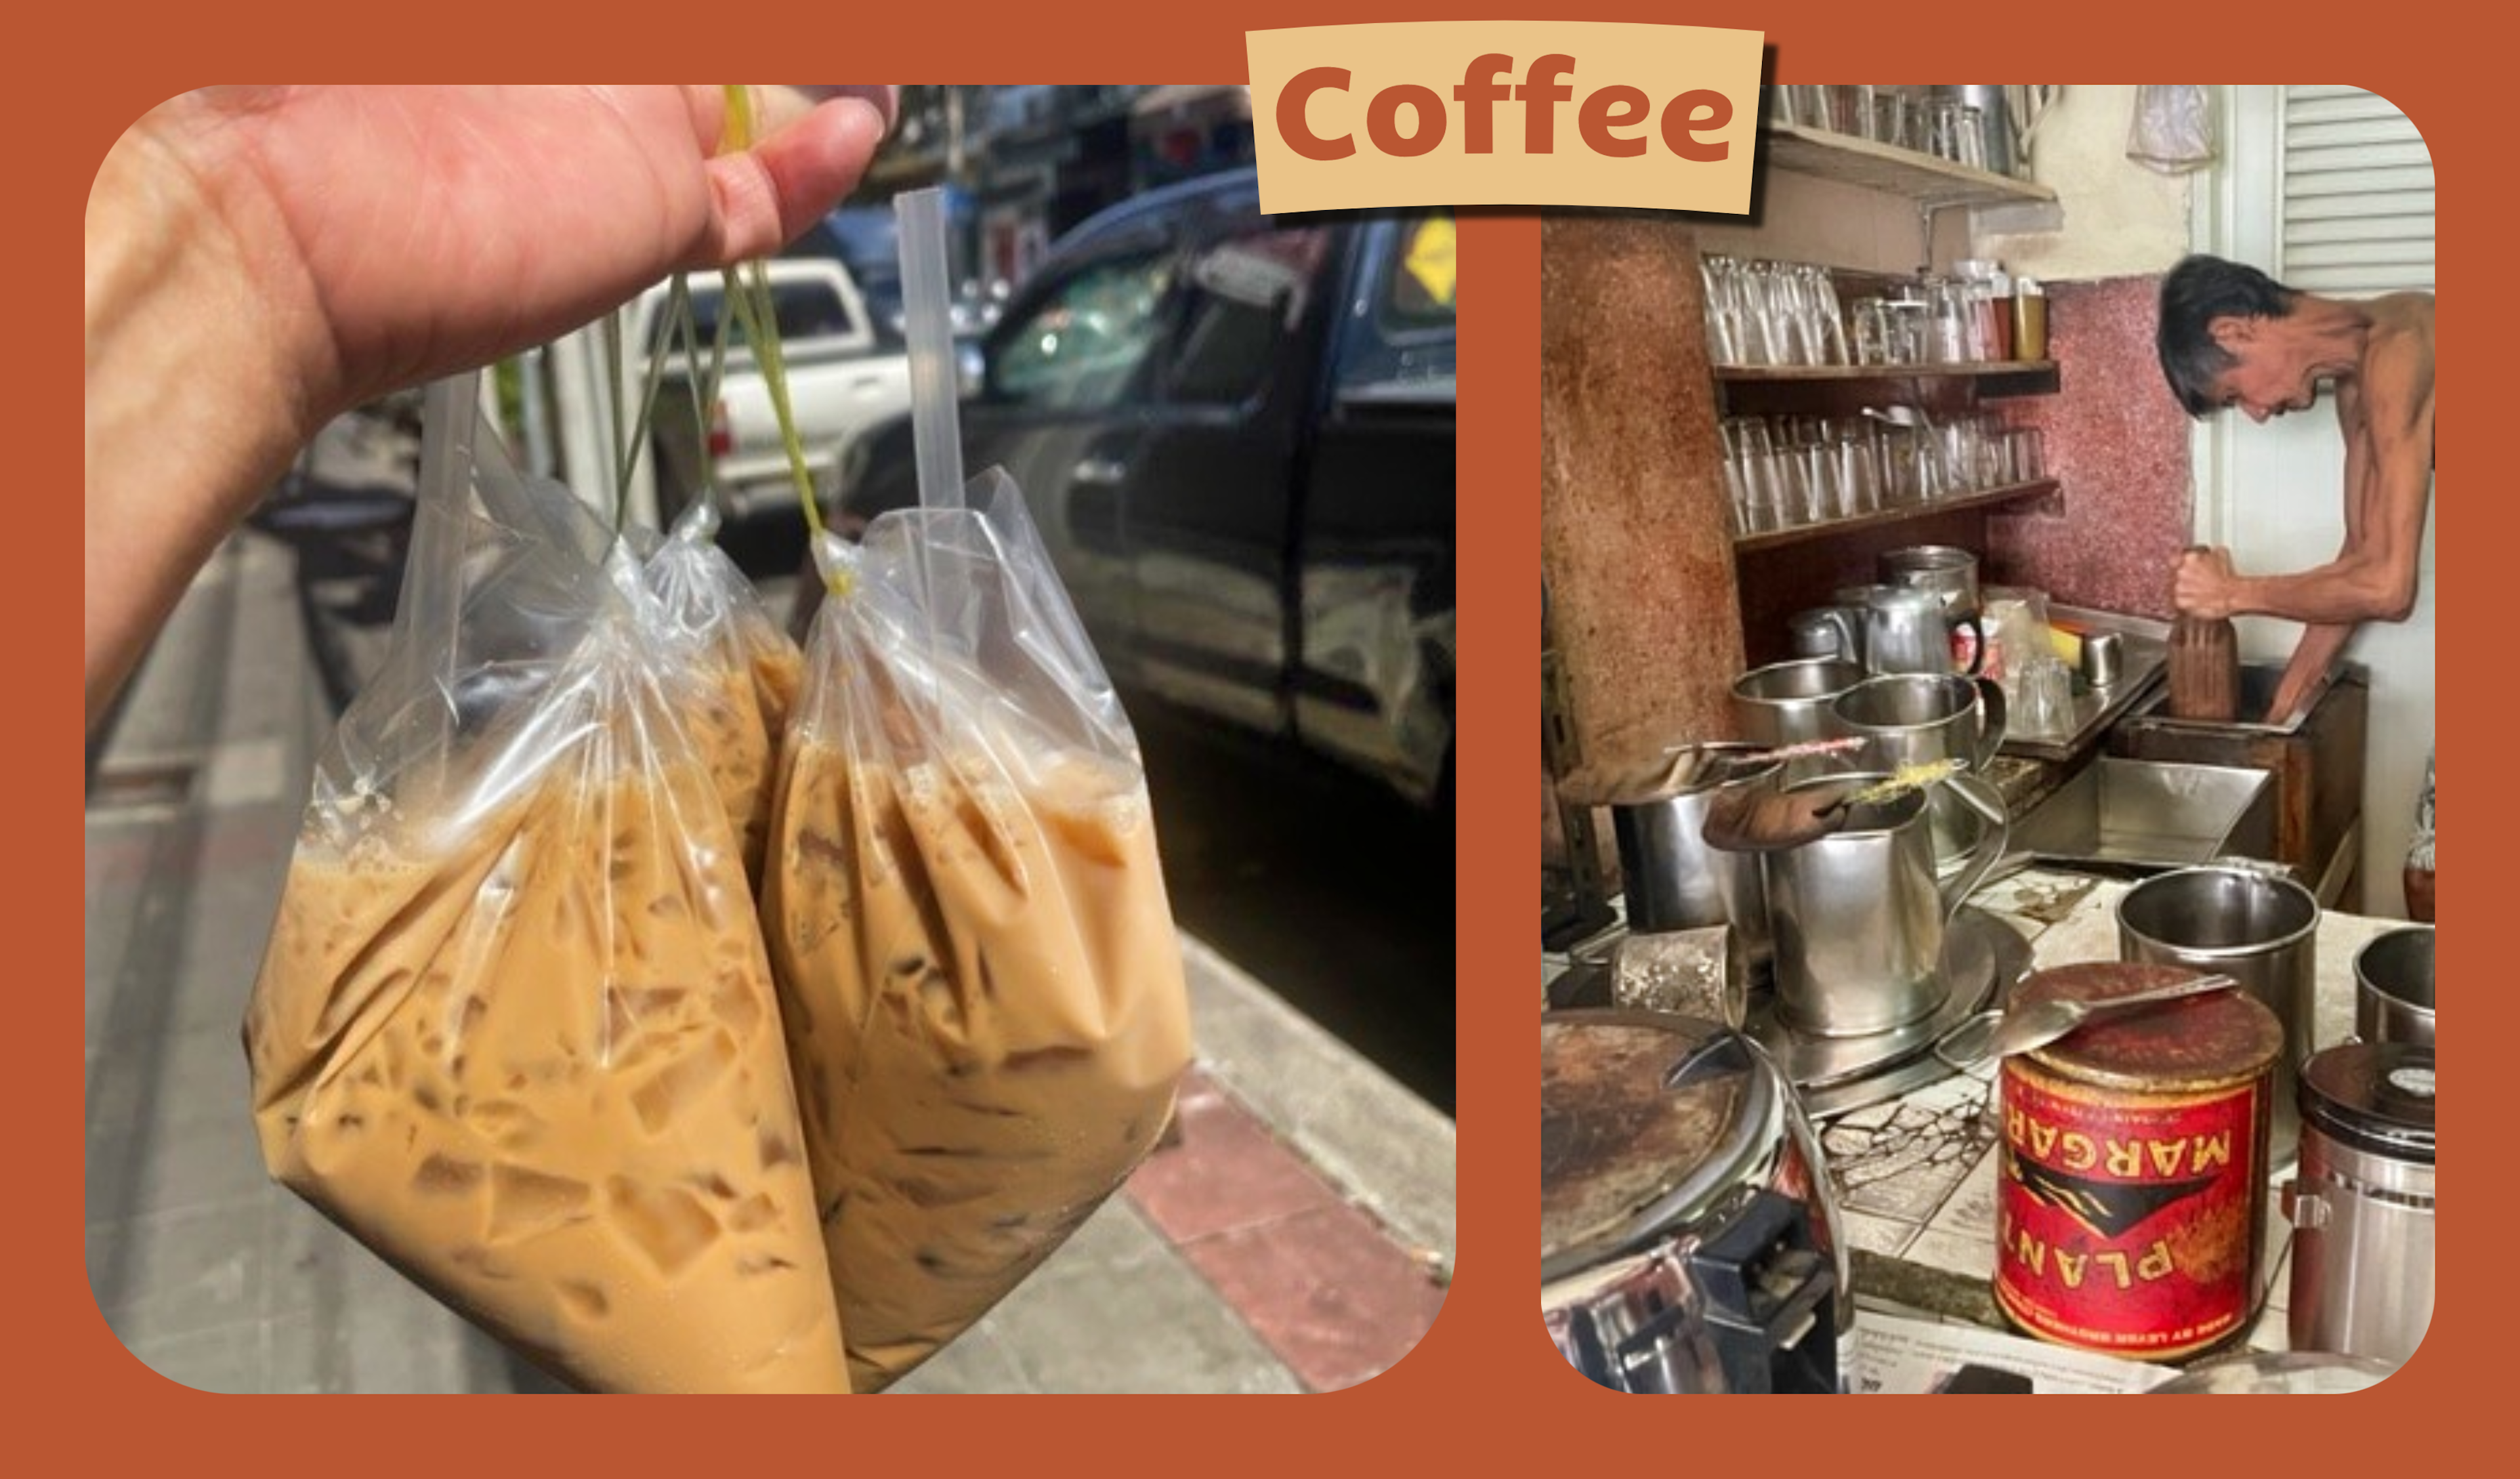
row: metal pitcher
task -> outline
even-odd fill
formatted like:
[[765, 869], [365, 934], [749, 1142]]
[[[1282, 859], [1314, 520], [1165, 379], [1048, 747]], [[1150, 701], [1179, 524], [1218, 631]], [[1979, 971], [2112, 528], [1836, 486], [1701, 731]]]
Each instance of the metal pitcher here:
[[[1745, 962], [1764, 962], [1769, 950], [1770, 924], [1759, 874], [1753, 856], [1707, 847], [1701, 833], [1715, 798], [1731, 790], [1774, 784], [1780, 767], [1770, 764], [1719, 774], [1688, 790], [1613, 803], [1610, 807], [1623, 876], [1629, 928], [1642, 934], [1731, 925]], [[1758, 745], [1715, 743], [1691, 747], [1701, 754], [1717, 759], [1756, 751]]]
[[[1954, 546], [1916, 546], [1886, 551], [1878, 558], [1877, 567], [1882, 585], [1927, 592], [1940, 603], [1948, 629], [1966, 628], [1969, 634], [1967, 673], [1974, 675], [1983, 670], [1986, 645], [1978, 579], [1979, 559], [1973, 552]], [[1942, 671], [1951, 667], [1947, 657]]]
[[1829, 658], [1860, 663], [1863, 659], [1863, 613], [1856, 608], [1832, 605], [1795, 613], [1789, 620], [1793, 650], [1798, 657]]
[[1948, 621], [1938, 598], [1926, 591], [1885, 586], [1868, 588], [1865, 604], [1864, 650], [1866, 671], [1874, 675], [1898, 673], [1949, 674], [1953, 667]]
[[1856, 760], [1861, 768], [1892, 772], [1902, 767], [1957, 759], [1971, 771], [1983, 773], [2002, 745], [2006, 732], [2006, 706], [2002, 687], [1991, 679], [1948, 674], [1906, 673], [1871, 678], [1843, 692], [1831, 702], [1831, 720], [1839, 733], [1864, 739], [1867, 744]]
[[1835, 696], [1864, 680], [1866, 673], [1861, 664], [1841, 659], [1815, 658], [1773, 664], [1742, 675], [1732, 686], [1732, 705], [1741, 736], [1764, 746], [1781, 747], [1838, 737], [1828, 709]]
[[[1938, 888], [1935, 846], [1925, 791], [1912, 791], [1882, 804], [1856, 807], [1842, 830], [1791, 849], [1760, 855], [1775, 943], [1778, 1001], [1781, 1015], [1797, 1030], [1822, 1037], [1863, 1037], [1895, 1030], [1929, 1016], [1943, 1005], [1948, 988], [1938, 972], [1948, 921], [2005, 852], [2009, 818], [1992, 788], [1965, 776], [1946, 784], [1988, 823], [1961, 868]], [[1828, 777], [1805, 785], [1867, 782], [1879, 777]]]

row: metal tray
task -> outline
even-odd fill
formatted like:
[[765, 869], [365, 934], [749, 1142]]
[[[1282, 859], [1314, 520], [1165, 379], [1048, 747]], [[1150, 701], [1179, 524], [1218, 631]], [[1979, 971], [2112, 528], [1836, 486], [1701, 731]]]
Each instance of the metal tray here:
[[2044, 861], [2095, 871], [2148, 873], [2204, 863], [2228, 855], [2272, 860], [2274, 852], [2274, 795], [2270, 773], [2257, 770], [2101, 756], [2034, 807], [2014, 828], [2010, 846]]
[[[2249, 721], [2224, 722], [2176, 718], [2167, 712], [2167, 687], [2147, 695], [2145, 701], [2132, 711], [2132, 716], [2145, 724], [2178, 729], [2264, 736], [2290, 736], [2299, 730], [2343, 671], [2335, 664], [2314, 684], [2308, 698], [2290, 721], [2280, 726]], [[2283, 663], [2243, 663], [2240, 670], [2239, 711], [2244, 714], [2263, 715], [2271, 705], [2285, 670]]]
[[2000, 753], [2051, 761], [2066, 761], [2083, 750], [2123, 714], [2156, 693], [2167, 668], [2167, 624], [2138, 617], [2052, 604], [2049, 608], [2050, 623], [2066, 623], [2090, 632], [2117, 633], [2121, 641], [2121, 677], [2105, 689], [2081, 688], [2073, 695], [2073, 721], [2070, 731], [2007, 735]]

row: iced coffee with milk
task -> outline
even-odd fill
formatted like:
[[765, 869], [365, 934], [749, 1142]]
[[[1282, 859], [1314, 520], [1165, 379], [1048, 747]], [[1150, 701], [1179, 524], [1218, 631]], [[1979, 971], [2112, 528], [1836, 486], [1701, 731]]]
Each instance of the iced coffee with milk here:
[[1028, 754], [1018, 777], [978, 749], [892, 764], [862, 714], [855, 744], [841, 739], [851, 724], [804, 725], [784, 754], [762, 918], [779, 977], [830, 1261], [857, 1390], [878, 1390], [918, 1365], [1000, 1300], [1117, 1187], [1161, 1135], [1192, 1051], [1182, 968], [1142, 775], [1133, 767], [1086, 754]]
[[711, 647], [706, 683], [699, 685], [683, 718], [694, 744], [708, 769], [728, 818], [737, 829], [746, 876], [758, 882], [766, 850], [775, 794], [777, 749], [794, 702], [801, 676], [802, 655], [793, 643], [774, 628], [764, 637], [749, 634], [731, 636]]
[[691, 647], [691, 679], [681, 713], [683, 725], [718, 789], [723, 806], [739, 834], [745, 871], [757, 885], [766, 846], [776, 779], [776, 756], [802, 680], [802, 652], [792, 638], [765, 612], [738, 566], [706, 539], [714, 518], [677, 532], [645, 567], [647, 588], [659, 599], [661, 619], [682, 635], [698, 638]]
[[799, 1118], [751, 895], [714, 779], [689, 757], [648, 749], [619, 724], [608, 742], [575, 743], [489, 814], [452, 823], [427, 801], [344, 798], [311, 811], [247, 1022], [258, 1126], [271, 1172], [450, 1305], [577, 1386], [607, 1392], [843, 1392], [849, 1389]]

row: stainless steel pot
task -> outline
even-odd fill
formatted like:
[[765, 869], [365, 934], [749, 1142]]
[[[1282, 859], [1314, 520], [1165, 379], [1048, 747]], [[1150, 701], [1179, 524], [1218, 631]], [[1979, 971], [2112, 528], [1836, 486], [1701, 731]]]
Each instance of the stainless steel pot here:
[[2435, 1046], [2434, 927], [2412, 926], [2378, 935], [2358, 953], [2354, 964], [2357, 982], [2357, 1035], [2363, 1042], [2414, 1044], [2429, 1049]]
[[1732, 688], [1732, 704], [1744, 740], [1764, 745], [1778, 747], [1836, 738], [1828, 707], [1837, 695], [1865, 680], [1865, 669], [1858, 663], [1836, 659], [1807, 659], [1772, 664], [1737, 677]]
[[2138, 884], [2120, 899], [2117, 916], [2121, 959], [2130, 963], [2175, 964], [2234, 975], [2243, 989], [2272, 1010], [2284, 1027], [2286, 1048], [2276, 1071], [2270, 1165], [2280, 1167], [2294, 1154], [2299, 1136], [2295, 1100], [2299, 1066], [2315, 1049], [2316, 937], [2321, 912], [2316, 896], [2281, 871], [2228, 862], [2164, 874]]
[[2300, 1102], [2302, 1125], [2299, 1177], [2284, 1188], [2283, 1209], [2295, 1227], [2288, 1321], [2295, 1349], [2331, 1352], [2402, 1364], [2417, 1349], [2430, 1325], [2435, 1294], [2435, 1059], [2430, 1049], [2402, 1044], [2348, 1044], [2317, 1054], [2303, 1070]]
[[1542, 1023], [1542, 1302], [1545, 1322], [1561, 1354], [1586, 1376], [1612, 1389], [1640, 1393], [1826, 1393], [1838, 1390], [1837, 1353], [1854, 1320], [1845, 1243], [1817, 1139], [1776, 1064], [1748, 1038], [1700, 1019], [1646, 1012], [1595, 1010], [1554, 1013]]
[[[1855, 807], [1840, 831], [1786, 850], [1760, 854], [1774, 934], [1778, 1011], [1796, 1028], [1819, 1037], [1861, 1037], [1890, 1031], [1929, 1016], [1945, 1003], [1946, 985], [1938, 975], [1947, 921], [2004, 852], [2009, 824], [2000, 803], [1978, 788], [1952, 789], [1986, 821], [1965, 866], [1946, 876], [1938, 870], [1934, 832], [1924, 793], [1912, 791], [1886, 803]], [[1800, 784], [1838, 784], [1850, 777], [1822, 777]]]
[[[1648, 933], [1731, 925], [1743, 960], [1754, 964], [1766, 961], [1772, 947], [1769, 915], [1755, 855], [1709, 848], [1701, 836], [1708, 812], [1717, 797], [1732, 790], [1775, 784], [1780, 768], [1770, 764], [1750, 767], [1711, 766], [1705, 783], [1668, 794], [1612, 803], [1610, 807], [1622, 871], [1630, 930]], [[1720, 759], [1753, 752], [1758, 747], [1734, 742], [1693, 746], [1698, 755]]]
[[1983, 772], [1997, 754], [2005, 735], [2006, 711], [2002, 688], [1992, 680], [1949, 674], [1907, 673], [1874, 677], [1842, 693], [1832, 701], [1831, 718], [1838, 733], [1862, 738], [1867, 743], [1857, 758], [1862, 768], [1888, 773], [1903, 767], [1956, 759], [1972, 771]]

